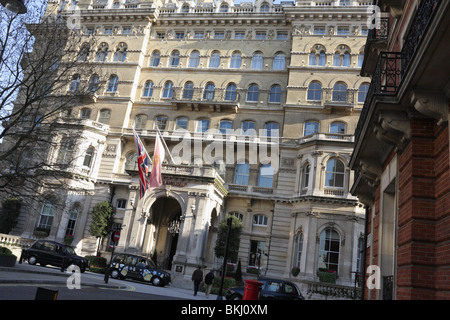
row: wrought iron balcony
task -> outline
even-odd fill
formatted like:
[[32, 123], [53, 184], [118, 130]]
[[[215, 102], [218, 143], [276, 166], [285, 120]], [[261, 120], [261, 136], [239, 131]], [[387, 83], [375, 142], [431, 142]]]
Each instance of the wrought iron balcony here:
[[410, 66], [425, 34], [437, 8], [442, 0], [423, 0], [420, 4], [401, 52], [383, 52], [379, 55], [378, 60], [372, 75], [372, 80], [366, 98], [365, 103], [355, 133], [355, 141], [359, 140], [362, 128], [367, 119], [368, 114], [374, 98], [377, 95], [388, 95], [395, 96], [398, 92], [403, 80], [408, 72]]

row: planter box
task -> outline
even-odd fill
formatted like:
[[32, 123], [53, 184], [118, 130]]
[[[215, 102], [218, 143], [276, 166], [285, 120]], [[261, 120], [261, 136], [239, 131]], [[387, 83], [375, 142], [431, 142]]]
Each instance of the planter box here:
[[336, 283], [337, 275], [336, 273], [330, 272], [319, 271], [317, 274], [318, 274], [319, 280], [320, 282], [329, 283], [335, 284]]
[[0, 266], [7, 267], [14, 267], [17, 259], [18, 258], [14, 255], [0, 255]]

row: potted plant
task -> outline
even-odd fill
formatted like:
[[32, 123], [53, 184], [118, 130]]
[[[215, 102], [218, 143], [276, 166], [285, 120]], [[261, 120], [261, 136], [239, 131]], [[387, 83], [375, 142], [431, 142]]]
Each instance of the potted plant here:
[[12, 251], [5, 247], [0, 247], [0, 266], [9, 267], [14, 267], [16, 262], [17, 257], [14, 255], [13, 255]]
[[73, 240], [73, 235], [66, 235], [64, 239], [64, 244], [68, 245], [72, 245], [71, 244]]
[[337, 274], [336, 271], [324, 269], [320, 268], [318, 272], [317, 273], [320, 282], [331, 283], [336, 283], [337, 278]]
[[300, 272], [300, 268], [298, 266], [294, 266], [291, 271], [292, 275], [295, 277], [297, 277]]

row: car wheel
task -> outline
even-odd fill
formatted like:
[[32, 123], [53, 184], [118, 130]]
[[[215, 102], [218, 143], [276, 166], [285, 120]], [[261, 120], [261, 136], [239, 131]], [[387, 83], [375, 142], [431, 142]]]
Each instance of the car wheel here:
[[28, 259], [28, 263], [31, 265], [35, 265], [37, 262], [37, 260], [35, 256], [30, 256]]
[[152, 284], [155, 286], [161, 286], [161, 279], [158, 277], [153, 277], [152, 280]]
[[120, 275], [119, 271], [117, 269], [113, 269], [112, 271], [111, 269], [110, 276], [114, 279], [118, 279]]
[[230, 299], [231, 300], [242, 300], [242, 296], [239, 294], [236, 293], [232, 295]]

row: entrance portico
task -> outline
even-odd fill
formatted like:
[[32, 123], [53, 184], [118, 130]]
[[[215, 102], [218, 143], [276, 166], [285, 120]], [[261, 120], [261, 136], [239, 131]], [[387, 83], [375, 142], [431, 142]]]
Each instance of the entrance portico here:
[[223, 205], [226, 192], [223, 186], [223, 181], [213, 168], [209, 170], [202, 170], [201, 176], [182, 177], [171, 175], [165, 175], [163, 170], [163, 180], [165, 184], [160, 187], [147, 191], [144, 198], [138, 200], [134, 215], [127, 232], [130, 236], [124, 247], [125, 252], [141, 254], [147, 256], [154, 256], [156, 251], [157, 263], [160, 267], [171, 270], [172, 279], [176, 281], [186, 279], [190, 281], [190, 277], [194, 269], [199, 265], [213, 266], [214, 260], [213, 251], [216, 235], [210, 231], [213, 230], [211, 223], [218, 224], [218, 214], [223, 211]]

